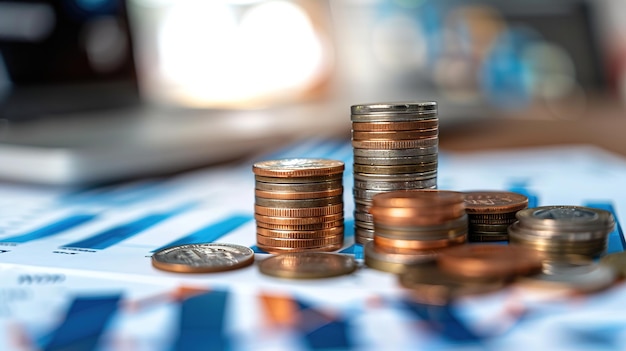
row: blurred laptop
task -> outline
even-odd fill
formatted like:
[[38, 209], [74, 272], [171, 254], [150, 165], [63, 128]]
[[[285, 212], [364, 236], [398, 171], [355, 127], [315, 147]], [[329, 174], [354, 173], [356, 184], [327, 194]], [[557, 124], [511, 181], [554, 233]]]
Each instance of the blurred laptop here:
[[[307, 103], [320, 88], [320, 79], [315, 77], [287, 92], [271, 95], [247, 89], [258, 88], [260, 79], [278, 84], [275, 90], [279, 91], [293, 82], [279, 82], [290, 77], [271, 76], [269, 71], [249, 74], [250, 79], [242, 82], [241, 78], [248, 66], [239, 62], [226, 62], [220, 52], [230, 39], [224, 27], [235, 13], [223, 2], [195, 1], [195, 8], [174, 6], [174, 2], [136, 1], [131, 4], [121, 0], [61, 0], [17, 1], [0, 0], [0, 179], [50, 184], [71, 185], [106, 182], [133, 177], [174, 172], [236, 158], [302, 135], [321, 133], [337, 120], [314, 103]], [[298, 8], [284, 6], [276, 10], [288, 15]], [[267, 20], [268, 15], [257, 10], [256, 19]], [[252, 31], [263, 24], [252, 23], [248, 25]], [[222, 58], [221, 62], [210, 62], [211, 57]], [[258, 60], [272, 59], [261, 53]], [[133, 10], [136, 22], [130, 19]]]

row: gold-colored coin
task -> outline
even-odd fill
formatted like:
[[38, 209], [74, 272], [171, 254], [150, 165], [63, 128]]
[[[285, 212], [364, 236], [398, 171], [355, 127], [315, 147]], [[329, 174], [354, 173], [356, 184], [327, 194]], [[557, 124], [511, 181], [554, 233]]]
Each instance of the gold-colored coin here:
[[418, 139], [408, 140], [352, 140], [352, 145], [354, 148], [375, 149], [406, 149], [423, 148], [437, 146], [438, 144], [438, 137], [431, 137], [429, 138]]
[[269, 198], [255, 197], [255, 204], [259, 206], [277, 208], [290, 208], [294, 209], [301, 208], [313, 208], [343, 203], [343, 195], [338, 195], [340, 196], [336, 196], [321, 198], [299, 199], [296, 200], [292, 199], [279, 199]]
[[344, 223], [343, 219], [335, 221], [329, 222], [324, 222], [308, 224], [295, 225], [291, 224], [278, 224], [266, 223], [256, 220], [257, 227], [275, 230], [298, 231], [316, 231], [338, 227], [343, 227]]
[[277, 192], [291, 192], [298, 193], [302, 192], [306, 193], [311, 192], [318, 192], [329, 191], [343, 188], [342, 180], [323, 181], [306, 183], [281, 183], [255, 182], [255, 189], [260, 191]]
[[276, 185], [283, 184], [307, 184], [324, 182], [337, 181], [341, 181], [343, 178], [343, 173], [337, 173], [328, 175], [305, 177], [275, 177], [267, 176], [255, 175], [255, 180], [258, 188], [260, 183], [268, 183]]
[[303, 208], [285, 208], [265, 207], [257, 205], [254, 206], [255, 212], [260, 215], [278, 217], [315, 217], [331, 215], [341, 213], [343, 213], [343, 203], [339, 203], [331, 205], [319, 207]]
[[259, 227], [257, 227], [256, 231], [257, 235], [274, 238], [295, 239], [322, 239], [328, 237], [333, 237], [339, 235], [343, 235], [344, 231], [344, 227], [342, 226], [325, 229], [315, 230], [284, 230], [270, 229]]
[[379, 247], [406, 250], [406, 252], [428, 250], [434, 250], [441, 249], [462, 244], [466, 242], [466, 235], [464, 233], [453, 238], [449, 238], [436, 240], [420, 240], [398, 239], [392, 239], [380, 236], [375, 232], [373, 239], [374, 243]]
[[316, 199], [323, 198], [341, 196], [343, 193], [343, 188], [339, 188], [335, 189], [322, 191], [310, 192], [286, 192], [266, 191], [255, 189], [255, 196], [259, 198], [286, 200]]
[[438, 124], [438, 119], [430, 119], [426, 120], [412, 121], [404, 122], [400, 121], [386, 122], [352, 122], [352, 131], [392, 131], [415, 130], [437, 128], [439, 123]]
[[355, 260], [352, 256], [333, 253], [313, 252], [304, 252], [300, 253], [286, 253], [267, 258], [259, 263], [260, 272], [266, 275], [288, 279], [317, 279], [334, 277], [349, 274], [356, 270], [357, 264]]
[[325, 216], [297, 217], [276, 217], [257, 214], [254, 215], [257, 222], [260, 222], [268, 224], [285, 225], [292, 225], [296, 226], [303, 225], [326, 224], [338, 221], [343, 221], [343, 212], [338, 213]]
[[413, 130], [397, 131], [352, 131], [352, 140], [408, 140], [430, 138], [438, 136], [438, 128], [434, 128], [430, 129]]
[[258, 162], [253, 165], [253, 171], [255, 175], [271, 177], [286, 177], [291, 178], [304, 177], [323, 176], [342, 173], [345, 167], [343, 161], [314, 158], [293, 158], [291, 159], [271, 160]]

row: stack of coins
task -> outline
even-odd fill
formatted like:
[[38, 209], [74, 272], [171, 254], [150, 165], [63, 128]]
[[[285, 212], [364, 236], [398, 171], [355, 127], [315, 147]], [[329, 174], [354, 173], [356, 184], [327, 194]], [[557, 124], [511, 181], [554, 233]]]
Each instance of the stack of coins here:
[[512, 192], [502, 191], [474, 191], [470, 192], [465, 192], [465, 210], [468, 216], [469, 227], [468, 236], [468, 241], [473, 242], [481, 242], [508, 241], [508, 227], [517, 220], [515, 216], [518, 211], [525, 209], [528, 205], [528, 198], [524, 195]]
[[425, 261], [424, 255], [432, 257], [437, 250], [465, 243], [468, 229], [467, 218], [464, 207], [464, 197], [462, 193], [450, 191], [436, 190], [403, 190], [374, 195], [370, 211], [374, 220], [374, 232], [373, 243], [366, 244], [365, 257], [365, 263], [374, 268], [398, 273], [402, 271], [403, 267], [413, 261]]
[[343, 244], [344, 223], [343, 206], [343, 187], [342, 182], [344, 163], [340, 161], [319, 159], [296, 158], [258, 162], [253, 165], [253, 171], [255, 175], [255, 216], [257, 227], [257, 247], [270, 253], [311, 251], [331, 251], [339, 249]]
[[352, 145], [354, 149], [354, 160], [355, 238], [357, 242], [363, 244], [371, 241], [374, 235], [373, 219], [369, 212], [374, 195], [394, 190], [433, 189], [437, 187], [438, 133], [437, 105], [434, 101], [422, 103], [400, 103], [355, 105], [351, 106], [352, 134]]
[[608, 235], [614, 228], [615, 222], [612, 214], [608, 211], [592, 208], [577, 206], [544, 206], [519, 211], [516, 216], [518, 220], [509, 227], [509, 239], [512, 244], [523, 245], [542, 252], [548, 257], [557, 257], [582, 255], [593, 258], [599, 256], [606, 250]]

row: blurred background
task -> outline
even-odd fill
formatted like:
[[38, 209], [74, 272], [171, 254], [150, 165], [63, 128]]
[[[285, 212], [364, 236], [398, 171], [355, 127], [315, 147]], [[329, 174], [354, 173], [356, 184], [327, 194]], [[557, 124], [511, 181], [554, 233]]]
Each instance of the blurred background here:
[[[328, 113], [343, 121], [338, 128], [349, 128], [349, 104], [409, 100], [438, 100], [442, 125], [454, 134], [455, 127], [464, 124], [480, 125], [482, 119], [505, 118], [573, 120], [599, 114], [622, 117], [626, 94], [626, 2], [619, 0], [485, 1], [420, 0], [12, 0], [0, 0], [0, 120], [14, 121], [74, 111], [143, 104], [173, 108], [212, 110], [261, 110], [278, 106], [329, 105]], [[450, 148], [460, 148], [469, 141], [450, 142]], [[292, 118], [316, 118], [306, 114]]]

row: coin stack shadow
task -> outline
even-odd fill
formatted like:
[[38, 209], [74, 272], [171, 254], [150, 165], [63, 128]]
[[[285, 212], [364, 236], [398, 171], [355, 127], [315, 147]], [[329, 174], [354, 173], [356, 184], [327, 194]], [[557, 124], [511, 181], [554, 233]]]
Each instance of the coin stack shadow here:
[[465, 210], [468, 216], [469, 227], [468, 236], [468, 241], [473, 242], [484, 242], [505, 241], [509, 241], [508, 231], [508, 227], [516, 221], [516, 213], [528, 207], [528, 199], [525, 195], [513, 192], [501, 191], [470, 191], [465, 193]]
[[433, 259], [439, 250], [462, 244], [467, 241], [468, 222], [464, 204], [464, 195], [459, 192], [439, 190], [424, 190], [403, 190], [390, 192], [374, 196], [370, 210], [374, 220], [374, 231], [373, 242], [365, 244], [365, 263], [372, 268], [395, 273], [401, 273], [407, 265], [425, 262]]
[[340, 161], [317, 159], [286, 159], [284, 160], [256, 162], [252, 168], [255, 175], [255, 216], [257, 227], [256, 232], [257, 246], [266, 252], [273, 253], [311, 251], [333, 251], [342, 247], [344, 236], [343, 191], [342, 183], [344, 163]]
[[557, 259], [566, 259], [573, 256], [582, 256], [593, 258], [600, 256], [606, 250], [609, 233], [614, 229], [615, 221], [611, 212], [605, 210], [579, 206], [544, 206], [526, 209], [517, 212], [516, 216], [518, 220], [509, 227], [509, 239], [511, 244], [522, 245], [542, 252], [546, 258]]
[[355, 205], [354, 215], [355, 223], [355, 241], [363, 245], [374, 238], [374, 221], [369, 211], [373, 196], [380, 193], [397, 190], [424, 189], [435, 189], [437, 185], [438, 145], [438, 129], [437, 106], [436, 102], [425, 102], [421, 103], [391, 103], [355, 105], [351, 106], [352, 136], [352, 143], [354, 155], [354, 186], [353, 190]]

